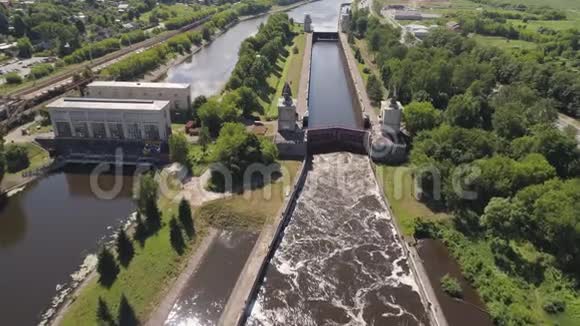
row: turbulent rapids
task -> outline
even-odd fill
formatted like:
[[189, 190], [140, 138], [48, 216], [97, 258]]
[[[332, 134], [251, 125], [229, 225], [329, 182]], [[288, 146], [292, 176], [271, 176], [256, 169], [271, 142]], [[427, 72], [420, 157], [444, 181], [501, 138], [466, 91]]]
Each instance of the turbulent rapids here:
[[427, 313], [418, 293], [417, 285], [410, 271], [402, 246], [396, 237], [393, 222], [386, 209], [367, 158], [349, 153], [335, 153], [314, 156], [312, 166], [290, 222], [278, 249], [271, 263], [247, 324], [256, 325], [429, 325]]

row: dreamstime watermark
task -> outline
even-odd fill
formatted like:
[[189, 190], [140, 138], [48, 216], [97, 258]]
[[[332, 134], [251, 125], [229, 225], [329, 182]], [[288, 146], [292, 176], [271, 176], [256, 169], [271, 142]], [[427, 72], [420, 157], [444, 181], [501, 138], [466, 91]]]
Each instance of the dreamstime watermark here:
[[[183, 197], [202, 196], [212, 193], [222, 197], [237, 194], [249, 201], [271, 201], [275, 195], [274, 191], [278, 191], [280, 196], [284, 197], [295, 187], [300, 176], [300, 171], [293, 171], [283, 164], [274, 163], [270, 164], [256, 163], [251, 164], [241, 173], [235, 173], [222, 163], [210, 164], [207, 172], [199, 177], [189, 177], [184, 169], [175, 169], [171, 166], [155, 173], [155, 179], [158, 185], [159, 196], [177, 202]], [[451, 191], [461, 200], [477, 200], [478, 194], [472, 187], [482, 172], [476, 164], [463, 164], [446, 173], [448, 179], [443, 181], [443, 173], [434, 165], [392, 167], [391, 172], [387, 175], [383, 174], [384, 169], [376, 169], [377, 177], [384, 187], [392, 187], [391, 200], [400, 200], [410, 193], [419, 198], [424, 194], [428, 194], [431, 200], [439, 201], [443, 198], [444, 183], [451, 186], [447, 191]], [[307, 175], [309, 188], [336, 193], [338, 191], [347, 196], [361, 187], [376, 187], [376, 182], [370, 168], [352, 165], [357, 163], [337, 160], [333, 161], [329, 160], [321, 167], [324, 171]], [[128, 173], [123, 164], [123, 151], [118, 147], [114, 162], [96, 164], [90, 174], [90, 190], [97, 198], [108, 200], [117, 198], [126, 186], [124, 183], [131, 179], [125, 177]], [[138, 194], [141, 175], [152, 171], [151, 165], [138, 165], [132, 172], [132, 184], [133, 194]], [[105, 176], [113, 181], [107, 182], [105, 187], [98, 181]], [[305, 170], [312, 169], [311, 163], [306, 162]], [[411, 189], [407, 189], [410, 183], [404, 178], [412, 178]], [[217, 193], [209, 189], [220, 189]]]

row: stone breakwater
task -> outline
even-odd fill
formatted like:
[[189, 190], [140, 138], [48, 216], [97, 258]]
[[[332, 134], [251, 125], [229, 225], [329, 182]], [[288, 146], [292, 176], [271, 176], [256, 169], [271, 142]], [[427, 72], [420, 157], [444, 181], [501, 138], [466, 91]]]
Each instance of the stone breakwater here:
[[428, 316], [420, 298], [417, 285], [410, 271], [402, 245], [397, 238], [395, 228], [382, 199], [367, 157], [348, 153], [335, 153], [314, 156], [312, 166], [290, 222], [278, 249], [271, 262], [247, 324], [252, 325], [429, 325]]

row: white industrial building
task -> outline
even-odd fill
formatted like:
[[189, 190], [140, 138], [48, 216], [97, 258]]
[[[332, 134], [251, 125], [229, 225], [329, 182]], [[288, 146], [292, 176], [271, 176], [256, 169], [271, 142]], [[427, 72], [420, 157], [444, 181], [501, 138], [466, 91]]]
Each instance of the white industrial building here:
[[157, 141], [166, 142], [171, 132], [171, 123], [169, 111], [170, 102], [161, 100], [132, 100], [89, 98], [60, 98], [47, 105], [56, 139], [80, 139], [121, 141], [125, 140], [136, 141]]
[[165, 101], [170, 101], [170, 109], [177, 111], [185, 111], [189, 109], [191, 105], [191, 88], [189, 84], [181, 83], [162, 83], [140, 82], [97, 81], [95, 81], [87, 85], [86, 92], [86, 97], [99, 98], [122, 99], [160, 100]]
[[382, 130], [384, 135], [397, 135], [401, 131], [401, 127], [402, 113], [404, 109], [399, 101], [395, 101], [391, 100], [381, 101], [381, 110]]

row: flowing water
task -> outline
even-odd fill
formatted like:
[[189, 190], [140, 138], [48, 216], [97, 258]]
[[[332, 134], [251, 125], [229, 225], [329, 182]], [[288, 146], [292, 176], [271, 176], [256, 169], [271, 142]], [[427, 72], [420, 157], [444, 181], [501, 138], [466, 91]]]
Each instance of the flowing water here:
[[[172, 67], [168, 72], [164, 82], [191, 83], [192, 99], [199, 95], [210, 96], [216, 95], [224, 87], [234, 68], [238, 58], [238, 50], [243, 40], [250, 36], [255, 35], [260, 24], [266, 21], [267, 16], [249, 20], [238, 23], [212, 42], [208, 47], [204, 48], [181, 64]], [[313, 28], [318, 31], [336, 30], [339, 9], [339, 5], [346, 1], [332, 0], [321, 0], [292, 9], [286, 13], [297, 22], [302, 22], [306, 13], [311, 15]]]
[[71, 273], [75, 272], [88, 254], [95, 252], [100, 242], [113, 233], [113, 228], [119, 225], [135, 210], [131, 194], [133, 184], [131, 175], [121, 175], [117, 178], [111, 175], [102, 175], [99, 179], [99, 183], [103, 189], [112, 189], [115, 180], [122, 183], [119, 194], [112, 200], [100, 199], [92, 193], [87, 168], [77, 168], [51, 174], [31, 184], [24, 190], [5, 199], [0, 208], [0, 316], [2, 325], [33, 325], [39, 321], [41, 312], [48, 306], [58, 289], [71, 281]]
[[247, 324], [256, 325], [428, 325], [428, 318], [401, 244], [396, 236], [392, 218], [388, 214], [372, 172], [367, 157], [348, 153], [335, 153], [314, 156], [312, 165], [288, 226], [267, 271], [264, 281]]
[[219, 319], [227, 300], [248, 257], [257, 238], [255, 233], [243, 231], [220, 231], [219, 235], [209, 248], [198, 269], [188, 282], [188, 284], [174, 305], [165, 324], [175, 326], [204, 326], [215, 325]]

